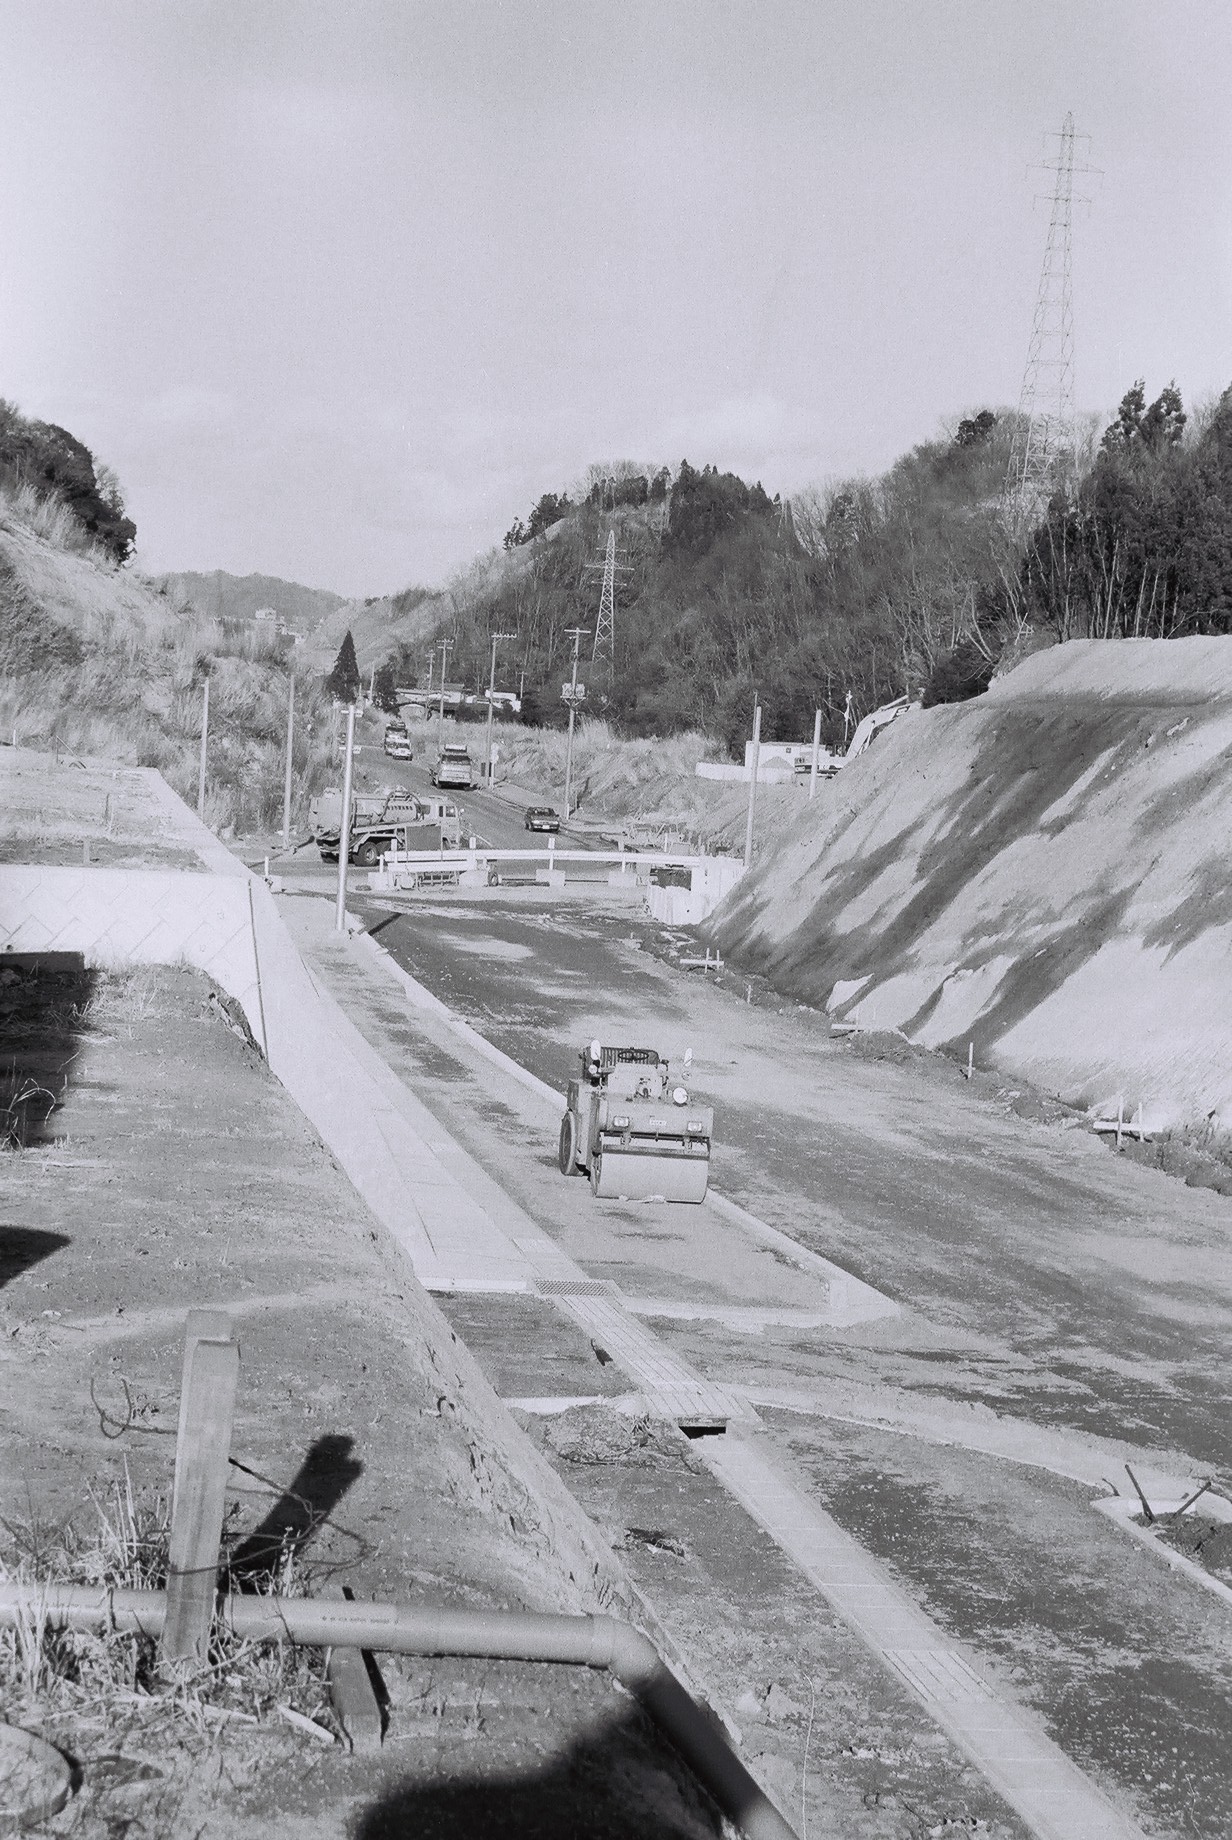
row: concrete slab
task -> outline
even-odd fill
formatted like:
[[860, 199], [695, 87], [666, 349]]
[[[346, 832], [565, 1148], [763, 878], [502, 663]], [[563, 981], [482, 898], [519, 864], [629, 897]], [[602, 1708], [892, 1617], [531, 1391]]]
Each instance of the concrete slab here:
[[795, 1483], [782, 1459], [745, 1435], [733, 1433], [695, 1446], [709, 1468], [885, 1664], [899, 1678], [1041, 1840], [1143, 1840], [1140, 1829], [1073, 1764], [1026, 1711], [998, 1693], [960, 1648], [896, 1586], [883, 1568]]

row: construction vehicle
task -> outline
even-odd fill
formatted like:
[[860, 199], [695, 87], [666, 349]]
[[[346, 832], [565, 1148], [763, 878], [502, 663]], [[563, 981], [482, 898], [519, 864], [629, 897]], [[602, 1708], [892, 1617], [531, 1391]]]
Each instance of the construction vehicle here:
[[[462, 817], [452, 801], [417, 796], [396, 787], [386, 793], [354, 795], [352, 799], [348, 860], [366, 867], [374, 867], [385, 852], [395, 847], [401, 850], [457, 849], [460, 838]], [[342, 793], [334, 787], [313, 800], [310, 806], [310, 829], [323, 861], [336, 862], [339, 856], [342, 809]]]
[[[672, 1078], [669, 1064], [654, 1048], [606, 1047], [595, 1041], [582, 1051], [580, 1076], [567, 1084], [567, 1108], [560, 1127], [558, 1162], [562, 1174], [587, 1174], [596, 1197], [700, 1203], [707, 1193], [713, 1126], [713, 1107], [696, 1103], [685, 1084]], [[684, 1076], [687, 1080], [692, 1059], [691, 1050], [684, 1056]]]
[[463, 790], [472, 790], [474, 786], [473, 766], [467, 747], [459, 743], [446, 743], [432, 769], [431, 780], [436, 787]]

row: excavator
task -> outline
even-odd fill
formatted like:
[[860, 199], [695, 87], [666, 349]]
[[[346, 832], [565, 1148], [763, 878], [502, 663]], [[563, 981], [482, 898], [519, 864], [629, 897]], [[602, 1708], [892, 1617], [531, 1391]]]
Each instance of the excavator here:
[[673, 1079], [669, 1063], [656, 1049], [606, 1046], [595, 1040], [581, 1051], [579, 1077], [568, 1082], [565, 1113], [560, 1128], [558, 1163], [563, 1175], [588, 1174], [595, 1197], [701, 1203], [707, 1192], [713, 1128], [713, 1107], [695, 1102], [686, 1083], [692, 1063], [691, 1049], [684, 1056], [684, 1079]]

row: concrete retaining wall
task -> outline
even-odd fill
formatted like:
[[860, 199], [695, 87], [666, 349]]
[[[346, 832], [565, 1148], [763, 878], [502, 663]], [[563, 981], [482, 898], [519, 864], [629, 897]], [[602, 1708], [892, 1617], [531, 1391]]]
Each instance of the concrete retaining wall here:
[[203, 971], [242, 1005], [255, 1038], [270, 1058], [255, 941], [255, 906], [259, 898], [269, 903], [269, 891], [235, 863], [236, 874], [27, 865], [0, 866], [0, 951], [74, 950], [83, 953], [89, 963], [111, 968], [143, 964], [188, 964]]

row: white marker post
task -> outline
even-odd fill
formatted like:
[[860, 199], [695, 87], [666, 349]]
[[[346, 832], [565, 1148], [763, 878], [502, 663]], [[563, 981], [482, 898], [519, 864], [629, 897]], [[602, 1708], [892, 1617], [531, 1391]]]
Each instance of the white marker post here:
[[197, 811], [199, 817], [204, 819], [208, 746], [210, 678], [206, 674], [203, 685], [203, 694]]
[[282, 841], [284, 849], [289, 849], [293, 782], [293, 748], [295, 701], [295, 680], [293, 670], [289, 677], [284, 794]]
[[351, 831], [351, 811], [355, 710], [354, 705], [348, 705], [347, 712], [344, 779], [340, 825], [338, 880], [335, 927], [338, 932], [346, 932], [346, 908], [347, 876]]
[[810, 800], [814, 799], [818, 777], [820, 735], [822, 712], [818, 708], [815, 712], [815, 721], [812, 748], [811, 769], [808, 795]]

